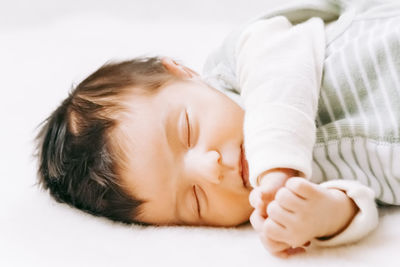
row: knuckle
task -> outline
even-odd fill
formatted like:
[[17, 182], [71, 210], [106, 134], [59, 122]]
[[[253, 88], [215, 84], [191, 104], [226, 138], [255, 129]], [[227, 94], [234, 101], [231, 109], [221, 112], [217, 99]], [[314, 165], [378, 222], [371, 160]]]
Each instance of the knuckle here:
[[254, 227], [255, 225], [255, 220], [254, 215], [255, 217], [254, 211], [250, 216], [249, 220], [252, 226]]
[[250, 222], [253, 227], [256, 231], [260, 231], [262, 227], [262, 224], [258, 214], [254, 211], [251, 215], [249, 221], [250, 219]]
[[286, 187], [287, 187], [296, 191], [301, 190], [305, 185], [304, 179], [302, 178], [290, 178], [286, 183]]
[[263, 225], [263, 231], [266, 235], [267, 236], [271, 238], [275, 236], [276, 232], [276, 227], [275, 227], [273, 222], [270, 218], [266, 220]]
[[249, 197], [249, 201], [252, 207], [256, 208], [258, 202], [258, 198], [259, 196], [255, 190], [252, 190], [250, 193]]
[[278, 203], [276, 201], [272, 201], [268, 206], [267, 208], [267, 212], [268, 216], [273, 217], [277, 214], [278, 210]]
[[268, 203], [272, 201], [274, 199], [274, 195], [272, 193], [268, 192], [261, 192], [261, 198], [264, 203]]
[[262, 228], [263, 232], [267, 235], [272, 231], [272, 227], [271, 220], [269, 219], [267, 219], [264, 223]]
[[275, 197], [275, 200], [279, 203], [280, 203], [285, 200], [288, 196], [289, 192], [287, 188], [284, 187], [280, 189], [277, 193]]

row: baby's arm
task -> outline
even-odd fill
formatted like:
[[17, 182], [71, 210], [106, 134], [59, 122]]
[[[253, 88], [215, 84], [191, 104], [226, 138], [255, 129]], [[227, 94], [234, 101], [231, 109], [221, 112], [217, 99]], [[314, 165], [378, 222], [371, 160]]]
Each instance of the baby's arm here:
[[238, 75], [241, 93], [245, 109], [244, 126], [244, 142], [249, 168], [249, 176], [252, 186], [256, 187], [256, 179], [263, 173], [268, 170], [279, 168], [293, 169], [299, 171], [301, 177], [310, 178], [312, 166], [312, 152], [315, 141], [316, 126], [314, 120], [318, 104], [318, 98], [321, 79], [325, 44], [323, 22], [316, 18], [294, 26], [284, 17], [275, 17], [269, 19], [256, 22], [248, 27], [242, 34], [237, 43], [236, 54], [236, 71]]
[[[246, 153], [249, 162], [250, 182], [254, 188], [249, 200], [255, 208], [250, 220], [255, 230], [259, 232], [259, 227], [267, 216], [265, 211], [268, 204], [274, 197], [277, 190], [282, 187], [289, 177], [298, 176], [309, 178], [311, 174], [312, 151], [315, 140], [315, 127], [314, 119], [317, 108], [319, 90], [322, 72], [322, 67], [325, 44], [323, 22], [317, 19], [313, 19], [302, 24], [294, 26], [284, 17], [276, 17], [266, 20], [257, 22], [249, 26], [240, 37], [236, 49], [236, 71], [238, 75], [241, 92], [245, 108], [244, 130]], [[267, 248], [276, 246], [261, 239]], [[279, 244], [280, 249], [291, 247], [286, 244]], [[256, 181], [257, 177], [261, 177], [260, 182]]]

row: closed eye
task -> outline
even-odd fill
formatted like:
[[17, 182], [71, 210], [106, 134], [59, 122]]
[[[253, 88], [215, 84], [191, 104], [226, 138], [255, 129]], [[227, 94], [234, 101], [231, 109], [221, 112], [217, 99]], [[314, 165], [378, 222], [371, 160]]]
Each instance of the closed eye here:
[[187, 132], [187, 137], [188, 147], [190, 147], [191, 143], [191, 141], [190, 136], [191, 138], [190, 124], [189, 117], [187, 111], [185, 112], [186, 116]]
[[201, 212], [199, 200], [196, 192], [196, 187], [197, 186], [193, 185], [193, 189], [197, 205], [198, 213], [199, 217], [201, 217]]

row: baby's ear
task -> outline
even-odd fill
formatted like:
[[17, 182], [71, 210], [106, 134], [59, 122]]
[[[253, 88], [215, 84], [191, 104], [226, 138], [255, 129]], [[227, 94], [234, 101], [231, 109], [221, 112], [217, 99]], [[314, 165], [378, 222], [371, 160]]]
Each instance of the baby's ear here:
[[196, 76], [200, 76], [197, 73], [189, 68], [182, 65], [167, 57], [163, 57], [161, 60], [161, 62], [163, 65], [169, 72], [177, 77], [182, 78], [192, 78]]

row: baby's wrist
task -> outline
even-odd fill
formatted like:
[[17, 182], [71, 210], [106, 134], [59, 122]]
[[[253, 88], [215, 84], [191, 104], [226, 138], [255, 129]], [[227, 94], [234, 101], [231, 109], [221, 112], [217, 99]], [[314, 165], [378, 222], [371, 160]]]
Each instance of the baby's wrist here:
[[[350, 224], [357, 213], [359, 209], [353, 200], [349, 197], [348, 197], [346, 193], [339, 189], [333, 188], [329, 190], [334, 200], [337, 204], [336, 210], [340, 210], [340, 213], [333, 216], [337, 220], [331, 220], [331, 225], [326, 229], [325, 233], [321, 234], [318, 239], [324, 240], [332, 238], [336, 236], [345, 230]], [[342, 216], [337, 216], [340, 214]]]

